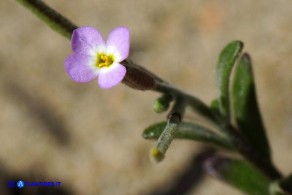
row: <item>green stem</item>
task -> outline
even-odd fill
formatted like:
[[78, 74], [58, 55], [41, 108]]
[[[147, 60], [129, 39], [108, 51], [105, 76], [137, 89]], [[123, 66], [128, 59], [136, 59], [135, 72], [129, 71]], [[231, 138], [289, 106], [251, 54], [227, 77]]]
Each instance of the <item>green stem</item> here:
[[73, 31], [73, 30], [77, 28], [77, 26], [73, 24], [73, 23], [50, 7], [42, 1], [40, 0], [15, 0], [18, 2], [23, 5], [30, 10], [39, 18], [50, 27], [57, 32], [62, 35], [69, 39], [71, 39], [71, 35]]
[[229, 125], [220, 126], [226, 131], [231, 140], [233, 144], [237, 149], [239, 153], [255, 166], [265, 174], [269, 179], [274, 180], [278, 179], [282, 177], [282, 175], [273, 164], [270, 160], [266, 160], [256, 153], [248, 142], [248, 140], [244, 139], [244, 137], [240, 135], [239, 131], [229, 124]]
[[213, 113], [209, 107], [203, 102], [199, 99], [191, 95], [185, 93], [179, 90], [168, 84], [160, 82], [157, 82], [155, 88], [152, 90], [162, 93], [169, 93], [174, 95], [175, 96], [180, 96], [186, 99], [188, 105], [194, 110], [200, 114], [208, 120], [214, 123], [214, 124], [218, 124], [218, 122], [215, 117]]

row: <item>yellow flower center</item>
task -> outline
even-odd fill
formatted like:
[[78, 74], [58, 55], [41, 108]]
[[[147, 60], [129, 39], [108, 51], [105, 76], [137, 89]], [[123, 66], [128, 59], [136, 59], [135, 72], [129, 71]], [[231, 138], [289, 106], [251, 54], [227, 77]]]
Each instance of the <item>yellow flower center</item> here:
[[96, 66], [100, 68], [107, 67], [108, 67], [112, 65], [114, 60], [113, 57], [114, 56], [102, 54], [98, 54], [97, 59]]

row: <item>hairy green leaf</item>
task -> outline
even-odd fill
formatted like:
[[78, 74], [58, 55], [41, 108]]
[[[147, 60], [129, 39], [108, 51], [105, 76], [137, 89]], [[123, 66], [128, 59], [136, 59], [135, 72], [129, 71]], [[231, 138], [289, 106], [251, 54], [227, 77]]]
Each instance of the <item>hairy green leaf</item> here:
[[[175, 138], [183, 139], [187, 139], [191, 140], [204, 142], [211, 143], [218, 146], [231, 150], [233, 149], [233, 147], [229, 139], [225, 137], [219, 135], [213, 132], [207, 128], [202, 126], [201, 125], [189, 122], [184, 122], [184, 121], [180, 123], [179, 128], [175, 135]], [[146, 139], [158, 139], [167, 124], [166, 122], [161, 122], [152, 125], [146, 129], [143, 133], [143, 137]]]
[[243, 43], [240, 41], [234, 41], [230, 43], [221, 51], [217, 65], [216, 72], [216, 82], [218, 90], [218, 99], [219, 107], [221, 115], [229, 121], [230, 119], [230, 113], [229, 92], [229, 81], [231, 73], [233, 67], [240, 55], [243, 47]]
[[269, 195], [269, 189], [270, 181], [260, 172], [253, 166], [246, 161], [230, 159], [222, 156], [215, 156], [209, 159], [206, 163], [206, 169], [208, 173], [222, 180], [232, 186], [249, 195]]
[[260, 155], [267, 160], [270, 160], [270, 148], [265, 131], [265, 130], [260, 113], [256, 97], [255, 87], [250, 58], [249, 58], [248, 54], [244, 54], [240, 60], [236, 68], [232, 91], [232, 99], [235, 118], [237, 125], [241, 132]]

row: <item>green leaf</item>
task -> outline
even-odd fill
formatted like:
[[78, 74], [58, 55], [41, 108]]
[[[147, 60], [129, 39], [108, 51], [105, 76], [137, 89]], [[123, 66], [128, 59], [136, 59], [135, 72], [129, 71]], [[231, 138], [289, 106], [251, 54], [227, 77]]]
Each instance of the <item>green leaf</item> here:
[[213, 112], [218, 114], [219, 112], [220, 114], [219, 105], [219, 100], [218, 99], [214, 99], [211, 103], [210, 108], [211, 106], [211, 109]]
[[218, 99], [214, 99], [211, 103], [210, 107], [215, 116], [219, 119], [217, 120], [222, 120], [222, 117], [220, 111], [219, 104], [219, 100]]
[[251, 61], [248, 54], [244, 54], [241, 58], [235, 71], [235, 75], [233, 83], [232, 94], [232, 99], [235, 118], [238, 127], [241, 132], [246, 138], [257, 152], [264, 158], [267, 160], [270, 160], [270, 147], [266, 135], [264, 126], [262, 120], [257, 101], [256, 96], [254, 80], [252, 69]]
[[215, 156], [209, 159], [206, 163], [206, 169], [208, 173], [222, 180], [232, 186], [249, 195], [265, 195], [269, 194], [269, 189], [270, 181], [259, 171], [253, 166], [246, 161], [230, 159], [222, 156]]
[[218, 90], [218, 100], [220, 112], [223, 117], [226, 118], [227, 122], [229, 122], [230, 118], [230, 113], [229, 92], [229, 80], [231, 73], [233, 67], [240, 55], [243, 47], [243, 43], [240, 41], [234, 41], [230, 43], [221, 51], [217, 65], [216, 72], [216, 82]]
[[[197, 141], [211, 143], [218, 146], [222, 147], [226, 149], [233, 150], [233, 147], [230, 140], [228, 138], [221, 136], [202, 126], [201, 125], [189, 122], [184, 122], [184, 121], [180, 123], [179, 128], [175, 135], [175, 138], [183, 139], [187, 139]], [[165, 122], [161, 122], [148, 127], [143, 133], [143, 137], [146, 139], [158, 139], [161, 134], [166, 126], [168, 124]]]

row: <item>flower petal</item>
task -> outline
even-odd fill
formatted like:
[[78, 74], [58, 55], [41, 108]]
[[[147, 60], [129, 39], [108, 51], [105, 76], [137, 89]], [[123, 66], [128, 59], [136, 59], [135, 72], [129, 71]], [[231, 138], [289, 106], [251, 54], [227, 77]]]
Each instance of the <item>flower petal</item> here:
[[81, 27], [74, 30], [72, 36], [72, 50], [76, 53], [90, 55], [92, 52], [92, 50], [96, 50], [99, 48], [104, 48], [105, 44], [105, 43], [99, 31], [93, 28], [88, 26], [83, 26], [85, 27]]
[[90, 56], [78, 54], [72, 54], [66, 59], [64, 63], [67, 74], [69, 75], [71, 79], [77, 82], [88, 82], [92, 80], [97, 77], [98, 73], [99, 73], [98, 69], [94, 70], [94, 68], [90, 66], [90, 65], [92, 61], [92, 57]]
[[127, 27], [117, 27], [110, 32], [108, 39], [106, 43], [106, 53], [109, 54], [113, 54], [115, 58], [115, 62], [120, 62], [128, 57], [129, 53], [130, 41], [130, 33]]
[[116, 85], [122, 81], [126, 73], [126, 68], [122, 65], [118, 63], [114, 63], [108, 68], [102, 68], [98, 77], [98, 83], [101, 88], [110, 88]]

